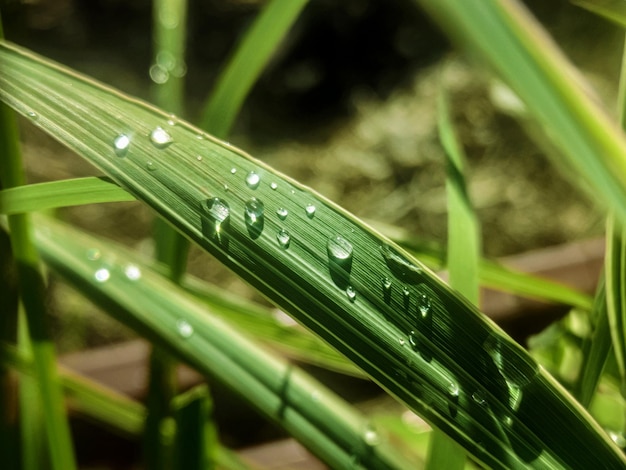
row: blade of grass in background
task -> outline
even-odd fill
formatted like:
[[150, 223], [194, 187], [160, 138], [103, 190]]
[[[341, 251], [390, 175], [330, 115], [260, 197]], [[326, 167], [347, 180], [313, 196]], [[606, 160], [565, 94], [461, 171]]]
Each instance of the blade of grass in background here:
[[[0, 42], [0, 98], [96, 166], [168, 220], [173, 225], [338, 350], [409, 407], [462, 444], [478, 460], [493, 468], [524, 468], [528, 466], [574, 466], [622, 468], [626, 463], [622, 453], [585, 411], [524, 350], [425, 267], [338, 206], [233, 147], [211, 138], [182, 120], [166, 131], [168, 114], [117, 93], [17, 47]], [[422, 322], [416, 314], [422, 308], [431, 311], [432, 322]], [[133, 284], [123, 286], [131, 299], [136, 293]]]
[[[73, 470], [76, 466], [69, 427], [65, 413], [62, 395], [58, 381], [54, 348], [46, 322], [47, 311], [44, 298], [44, 282], [39, 263], [39, 256], [31, 240], [32, 228], [28, 213], [8, 216], [12, 251], [18, 277], [20, 298], [25, 312], [31, 339], [32, 349], [36, 363], [38, 398], [42, 405], [50, 460], [53, 470]], [[13, 111], [4, 104], [0, 104], [0, 188], [10, 188], [25, 184], [16, 120]], [[15, 336], [14, 332], [7, 331], [0, 334], [4, 338]], [[8, 328], [18, 323], [14, 320], [2, 324]], [[4, 38], [0, 18], [0, 39]], [[21, 411], [29, 413], [25, 406], [21, 406]], [[15, 312], [8, 311], [8, 315]]]
[[[215, 379], [232, 390], [256, 409], [281, 426], [333, 468], [347, 468], [357, 459], [364, 468], [408, 468], [406, 462], [396, 455], [368, 424], [367, 420], [341, 399], [297, 368], [271, 355], [238, 333], [208, 311], [180, 288], [163, 277], [129, 261], [123, 248], [105, 252], [98, 240], [60, 223], [41, 219], [41, 226], [46, 228], [38, 233], [39, 247], [49, 266], [113, 316], [179, 359], [189, 363], [200, 372]], [[98, 260], [91, 260], [84, 254], [95, 249], [99, 252]]]
[[528, 13], [520, 2], [513, 0], [486, 2], [482, 0], [441, 0], [436, 2], [416, 0], [455, 41], [491, 67], [515, 92], [523, 101], [540, 128], [559, 151], [566, 167], [575, 171], [574, 182], [580, 185], [582, 180], [588, 185], [585, 189], [592, 191], [595, 200], [601, 201], [615, 212], [621, 223], [626, 223], [626, 143], [619, 128], [598, 105], [590, 95], [588, 86], [548, 36]]
[[309, 0], [270, 0], [253, 24], [248, 30], [223, 71], [218, 78], [217, 83], [206, 104], [199, 122], [199, 126], [219, 138], [226, 138], [245, 99], [254, 84], [277, 49], [306, 4]]
[[626, 27], [626, 3], [622, 0], [570, 0], [572, 4], [578, 6], [605, 18], [622, 27]]

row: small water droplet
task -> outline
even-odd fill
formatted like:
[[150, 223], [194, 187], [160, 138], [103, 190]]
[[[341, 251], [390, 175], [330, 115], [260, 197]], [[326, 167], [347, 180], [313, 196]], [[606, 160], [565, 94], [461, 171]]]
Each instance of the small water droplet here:
[[146, 164], [146, 168], [150, 171], [156, 171], [157, 167], [152, 161], [148, 161]]
[[308, 204], [305, 208], [305, 212], [308, 218], [312, 219], [315, 215], [316, 211], [316, 207], [312, 204]]
[[202, 217], [202, 227], [204, 235], [217, 241], [222, 244], [226, 244], [227, 240], [226, 232], [229, 226], [230, 220], [230, 209], [227, 202], [217, 197], [213, 197], [202, 202], [202, 208], [206, 215], [205, 217]]
[[198, 160], [200, 163], [203, 159], [203, 157], [199, 155], [196, 157], [197, 162]]
[[487, 402], [485, 398], [483, 393], [480, 391], [475, 391], [472, 395], [472, 400], [473, 398], [474, 402], [481, 406], [486, 406]]
[[608, 431], [608, 434], [611, 439], [618, 447], [622, 448], [622, 449], [626, 447], [626, 439], [623, 434], [624, 433], [612, 431]]
[[38, 114], [32, 111], [28, 111], [27, 114], [28, 117], [32, 120], [37, 120], [39, 118]]
[[178, 120], [177, 116], [174, 114], [170, 114], [169, 117], [168, 121], [167, 119], [167, 124], [171, 126], [175, 126], [177, 124]]
[[125, 134], [120, 134], [113, 140], [114, 150], [115, 154], [119, 157], [124, 157], [127, 153], [129, 149], [130, 143], [130, 137]]
[[288, 214], [288, 210], [284, 208], [280, 207], [276, 212], [280, 220], [284, 220], [287, 218]]
[[245, 207], [245, 221], [248, 232], [252, 239], [256, 239], [261, 235], [264, 225], [264, 203], [253, 197], [246, 202]]
[[458, 397], [460, 392], [458, 385], [454, 382], [450, 382], [448, 386], [448, 394], [452, 397]]
[[406, 345], [405, 344], [405, 340], [404, 338], [400, 338], [399, 340], [399, 344], [402, 346]]
[[374, 429], [370, 426], [368, 426], [363, 434], [364, 442], [370, 446], [375, 446], [379, 444], [380, 444], [380, 439], [379, 435], [375, 429]]
[[230, 173], [232, 174], [236, 174], [237, 170], [237, 169], [233, 167], [232, 169], [231, 167]]
[[185, 339], [189, 338], [194, 334], [194, 330], [192, 326], [185, 320], [182, 319], [177, 321], [176, 326], [177, 331], [180, 336]]
[[385, 261], [393, 276], [408, 284], [415, 285], [421, 283], [423, 279], [422, 272], [422, 268], [416, 265], [389, 245], [386, 244], [381, 246], [381, 253]]
[[278, 231], [277, 236], [277, 240], [281, 248], [286, 249], [289, 247], [290, 241], [291, 240], [289, 232], [283, 229], [282, 229]]
[[414, 330], [409, 333], [409, 343], [414, 351], [417, 351], [419, 346], [417, 336]]
[[276, 190], [278, 187], [277, 183], [273, 182], [270, 184], [270, 188], [273, 190]]
[[172, 144], [173, 140], [170, 134], [160, 126], [158, 126], [150, 133], [149, 138], [152, 143], [156, 148], [163, 149], [167, 147]]
[[142, 274], [140, 268], [137, 266], [132, 264], [128, 264], [124, 269], [125, 276], [130, 280], [135, 281], [140, 279]]
[[92, 248], [88, 250], [87, 251], [86, 255], [88, 260], [93, 261], [100, 259], [101, 255], [101, 251], [96, 248]]
[[329, 269], [331, 277], [337, 286], [341, 288], [345, 288], [348, 287], [353, 258], [353, 247], [346, 239], [339, 235], [330, 238], [327, 243], [327, 252], [329, 260]]
[[448, 409], [450, 414], [453, 418], [456, 417], [458, 410], [457, 406], [458, 404], [460, 392], [459, 387], [457, 383], [451, 381], [449, 384], [447, 389], [450, 400], [448, 404]]
[[205, 137], [201, 134], [200, 133], [196, 134], [196, 139], [201, 140], [205, 139], [203, 138]]
[[402, 290], [403, 302], [404, 308], [405, 310], [409, 310], [410, 304], [410, 291], [405, 285]]
[[110, 277], [110, 271], [106, 268], [100, 268], [94, 273], [94, 277], [97, 282], [101, 282], [102, 283], [108, 281]]
[[389, 304], [391, 302], [392, 286], [392, 282], [389, 278], [385, 277], [382, 280], [383, 297], [385, 302], [385, 303]]
[[348, 298], [351, 302], [354, 302], [356, 299], [356, 293], [355, 289], [351, 286], [348, 286], [346, 289], [346, 294]]
[[249, 172], [245, 179], [246, 185], [251, 189], [257, 189], [260, 183], [260, 176], [256, 173], [254, 171], [250, 171], [252, 172]]
[[418, 296], [418, 309], [422, 317], [426, 317], [429, 314], [431, 306], [431, 301], [429, 297], [425, 294], [422, 294]]
[[224, 184], [223, 187], [224, 191], [228, 192], [229, 190], [229, 186], [226, 184]]

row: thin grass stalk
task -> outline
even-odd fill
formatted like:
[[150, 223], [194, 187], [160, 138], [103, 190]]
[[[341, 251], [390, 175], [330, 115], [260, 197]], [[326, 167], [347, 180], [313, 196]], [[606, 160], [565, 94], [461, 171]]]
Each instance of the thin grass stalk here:
[[218, 78], [216, 86], [206, 103], [199, 122], [199, 126], [219, 138], [226, 138], [249, 92], [276, 51], [303, 9], [309, 0], [270, 0], [252, 25], [248, 30], [223, 71]]
[[[44, 280], [41, 272], [38, 253], [31, 239], [32, 229], [29, 216], [25, 214], [8, 216], [11, 244], [18, 275], [20, 296], [25, 312], [32, 343], [32, 348], [36, 363], [37, 379], [45, 421], [46, 431], [52, 467], [57, 470], [73, 470], [76, 466], [69, 427], [65, 413], [62, 393], [58, 381], [54, 348], [47, 325], [47, 312], [44, 299]], [[16, 119], [13, 111], [4, 104], [0, 104], [0, 173], [0, 187], [9, 188], [25, 184], [25, 176], [23, 170]], [[0, 39], [4, 38], [0, 18]]]

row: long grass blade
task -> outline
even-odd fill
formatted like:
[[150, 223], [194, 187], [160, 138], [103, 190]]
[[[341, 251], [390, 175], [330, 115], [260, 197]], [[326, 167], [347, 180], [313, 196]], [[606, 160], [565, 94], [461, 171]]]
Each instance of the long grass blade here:
[[626, 4], [621, 0], [570, 0], [572, 4], [578, 6], [607, 19], [622, 27], [626, 27]]
[[[0, 46], [0, 98], [25, 115], [36, 114], [35, 124], [83, 156], [179, 229], [355, 363], [408, 406], [455, 439], [478, 460], [493, 468], [521, 468], [529, 465], [621, 468], [626, 462], [623, 455], [586, 412], [527, 353], [465, 300], [446, 286], [422, 264], [334, 204], [229, 145], [209, 137], [182, 121], [168, 128], [167, 115], [147, 105], [135, 102], [6, 42]], [[416, 315], [424, 308], [430, 315]]]

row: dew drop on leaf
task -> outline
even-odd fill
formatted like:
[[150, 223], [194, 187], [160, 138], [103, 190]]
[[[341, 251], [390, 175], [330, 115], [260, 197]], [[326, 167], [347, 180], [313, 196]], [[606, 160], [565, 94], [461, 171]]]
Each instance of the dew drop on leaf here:
[[346, 294], [350, 302], [354, 302], [356, 299], [356, 295], [357, 295], [355, 290], [352, 286], [348, 286], [346, 289]]
[[389, 304], [391, 300], [392, 286], [392, 282], [388, 277], [384, 277], [382, 281], [383, 295], [383, 296], [385, 303]]
[[202, 206], [205, 215], [202, 219], [202, 226], [204, 235], [221, 243], [226, 242], [226, 236], [225, 232], [228, 228], [230, 221], [230, 209], [228, 203], [222, 199], [215, 197], [203, 201]]
[[281, 248], [286, 249], [289, 247], [290, 242], [291, 238], [289, 232], [283, 229], [282, 229], [278, 231], [277, 236], [277, 240]]
[[177, 331], [180, 336], [185, 339], [189, 338], [194, 334], [194, 330], [192, 326], [185, 320], [182, 319], [177, 321], [176, 326]]
[[348, 287], [353, 258], [353, 245], [340, 235], [337, 235], [328, 239], [327, 246], [327, 252], [329, 260], [329, 269], [331, 277], [337, 286], [344, 289]]
[[154, 162], [150, 161], [146, 162], [146, 168], [150, 171], [156, 171], [157, 167]]
[[250, 172], [249, 172], [245, 179], [246, 185], [251, 189], [257, 189], [260, 183], [260, 176], [256, 173], [252, 171]]
[[124, 269], [125, 276], [130, 280], [132, 281], [136, 281], [140, 279], [142, 274], [140, 268], [137, 266], [133, 264], [128, 264]]
[[431, 301], [429, 297], [425, 294], [422, 294], [418, 296], [418, 302], [417, 304], [419, 312], [420, 313], [422, 317], [426, 317], [429, 313], [431, 308]]
[[246, 202], [245, 207], [245, 212], [244, 216], [247, 229], [250, 236], [254, 239], [258, 238], [261, 234], [264, 226], [264, 206], [263, 202], [253, 197]]
[[165, 130], [158, 126], [149, 134], [149, 139], [156, 148], [163, 149], [167, 147], [172, 144], [173, 140], [170, 134]]
[[308, 218], [312, 219], [315, 215], [316, 211], [316, 207], [312, 204], [308, 204], [305, 208], [305, 212]]
[[92, 248], [88, 250], [87, 251], [86, 255], [88, 260], [93, 261], [100, 259], [101, 255], [101, 251], [97, 248]]
[[119, 157], [124, 157], [127, 153], [129, 149], [130, 143], [130, 137], [125, 134], [119, 134], [113, 141], [114, 150], [115, 154]]
[[32, 120], [37, 120], [39, 118], [38, 114], [32, 111], [28, 111], [27, 114], [28, 117]]
[[108, 281], [110, 278], [110, 272], [108, 269], [104, 268], [100, 268], [94, 273], [94, 277], [96, 281], [102, 283]]
[[288, 210], [284, 208], [280, 207], [276, 212], [280, 220], [284, 220], [287, 218], [288, 214]]
[[237, 170], [237, 169], [233, 167], [232, 169], [231, 167], [230, 173], [232, 174], [236, 174]]
[[278, 187], [277, 183], [273, 182], [270, 184], [270, 188], [273, 190], [276, 190]]
[[376, 430], [370, 426], [367, 426], [367, 427], [363, 435], [364, 440], [367, 445], [371, 446], [375, 446], [379, 444], [380, 444], [380, 437]]

